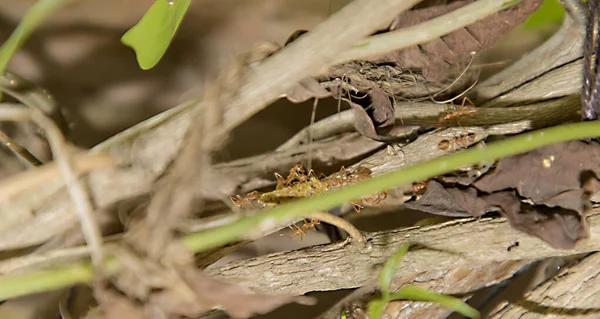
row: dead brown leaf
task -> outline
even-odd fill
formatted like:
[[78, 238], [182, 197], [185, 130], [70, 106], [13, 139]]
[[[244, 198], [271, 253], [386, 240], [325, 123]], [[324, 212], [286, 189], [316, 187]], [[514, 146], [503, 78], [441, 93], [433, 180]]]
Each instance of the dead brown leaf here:
[[326, 98], [331, 96], [331, 93], [321, 86], [319, 82], [315, 79], [310, 77], [301, 81], [283, 95], [291, 102], [296, 103], [302, 103], [309, 100], [313, 98], [317, 98], [321, 99]]
[[406, 138], [404, 136], [400, 137], [383, 135], [389, 133], [394, 126], [395, 120], [395, 108], [386, 92], [383, 89], [375, 88], [361, 99], [354, 99], [352, 100], [344, 98], [354, 111], [354, 125], [357, 131], [362, 135], [371, 139], [382, 142], [391, 142]]
[[446, 188], [439, 182], [432, 180], [428, 182], [425, 193], [415, 202], [408, 202], [404, 204], [409, 208], [427, 212], [432, 214], [445, 216], [458, 217], [476, 217], [484, 215], [488, 204], [483, 200], [477, 196], [477, 191], [473, 188], [460, 189], [458, 188]]
[[256, 314], [264, 314], [282, 305], [293, 302], [305, 305], [312, 305], [316, 302], [312, 297], [298, 296], [283, 296], [256, 294], [247, 291], [242, 287], [212, 278], [191, 267], [180, 274], [193, 292], [192, 299], [172, 290], [167, 290], [153, 294], [150, 298], [147, 307], [147, 314], [162, 314], [166, 319], [176, 315], [192, 317], [198, 316], [216, 307], [221, 308], [232, 318], [248, 318]]
[[521, 196], [531, 199], [536, 204], [543, 204], [577, 210], [581, 212], [584, 202], [582, 198], [583, 192], [581, 188], [584, 182], [583, 178], [591, 173], [599, 177], [600, 169], [599, 163], [600, 145], [594, 142], [588, 143], [581, 141], [569, 141], [571, 142], [560, 143], [537, 149], [531, 152], [502, 159], [498, 162], [495, 170], [481, 178], [473, 184], [477, 189], [489, 193], [509, 189], [516, 189]]
[[586, 198], [583, 190], [574, 190], [552, 198], [556, 207], [549, 207], [545, 205], [531, 205], [524, 203], [511, 191], [501, 191], [479, 197], [477, 191], [474, 187], [464, 189], [453, 187], [445, 187], [439, 182], [433, 180], [428, 183], [426, 191], [418, 201], [405, 203], [407, 207], [439, 215], [457, 217], [465, 217], [470, 216], [479, 217], [492, 210], [498, 210], [509, 219], [510, 224], [516, 229], [537, 237], [545, 241], [555, 248], [566, 249], [572, 249], [578, 240], [588, 237], [588, 226], [586, 220], [578, 210], [565, 208], [564, 206], [579, 204], [583, 203], [582, 198]]
[[559, 207], [550, 207], [542, 205], [531, 205], [521, 202], [516, 196], [513, 191], [503, 191], [481, 197], [491, 206], [499, 208], [503, 214], [507, 217], [514, 228], [539, 238], [550, 244], [553, 247], [559, 249], [572, 249], [578, 240], [589, 237], [588, 225], [584, 217], [576, 211], [566, 209]]
[[[439, 82], [447, 78], [453, 69], [466, 65], [471, 58], [471, 52], [479, 52], [491, 47], [498, 39], [520, 24], [524, 22], [529, 15], [540, 7], [542, 0], [524, 0], [517, 4], [468, 26], [453, 32], [447, 35], [424, 44], [372, 58], [367, 60], [380, 64], [385, 63], [393, 63], [404, 68], [421, 72], [428, 81]], [[399, 15], [390, 27], [390, 31], [415, 25], [447, 13], [472, 2], [472, 0], [428, 0], [421, 3], [411, 10]]]

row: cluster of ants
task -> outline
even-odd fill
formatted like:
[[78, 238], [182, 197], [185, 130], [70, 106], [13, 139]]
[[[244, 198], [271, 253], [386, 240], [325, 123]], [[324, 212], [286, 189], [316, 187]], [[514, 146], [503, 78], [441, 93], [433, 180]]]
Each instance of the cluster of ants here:
[[[286, 178], [275, 172], [275, 176], [278, 182], [275, 190], [269, 192], [263, 193], [256, 191], [249, 193], [244, 197], [237, 195], [231, 199], [235, 206], [239, 208], [257, 208], [255, 204], [258, 204], [258, 208], [271, 207], [284, 203], [293, 199], [310, 197], [335, 189], [366, 180], [371, 178], [370, 170], [364, 168], [360, 168], [355, 172], [349, 173], [343, 166], [339, 173], [326, 177], [322, 175], [317, 176], [312, 169], [307, 172], [300, 164], [291, 168], [287, 178]], [[380, 192], [380, 193], [351, 202], [357, 212], [366, 206], [372, 206], [377, 204], [387, 197], [387, 192]]]
[[[366, 168], [360, 168], [353, 172], [348, 172], [343, 166], [339, 172], [328, 177], [321, 175], [317, 176], [312, 169], [307, 172], [302, 165], [298, 164], [290, 169], [288, 176], [285, 178], [276, 172], [277, 185], [274, 191], [263, 193], [256, 191], [250, 192], [244, 197], [238, 195], [230, 197], [234, 205], [239, 209], [252, 208], [252, 209], [276, 206], [294, 199], [310, 197], [321, 194], [325, 192], [347, 186], [371, 178], [371, 171]], [[376, 205], [388, 197], [388, 193], [384, 191], [352, 202], [351, 203], [358, 213], [363, 207]], [[298, 235], [306, 234], [306, 230], [311, 229], [315, 230], [315, 225], [320, 223], [317, 219], [310, 222], [305, 221], [304, 225], [300, 227], [292, 228], [294, 233]]]
[[[310, 197], [371, 178], [371, 171], [363, 167], [349, 173], [343, 166], [339, 172], [328, 177], [321, 174], [318, 177], [312, 169], [307, 172], [302, 165], [298, 164], [290, 169], [287, 177], [274, 173], [277, 183], [275, 190], [263, 193], [256, 191], [250, 192], [244, 197], [238, 195], [230, 197], [234, 205], [239, 209], [251, 208], [252, 209], [276, 206], [294, 199]], [[438, 146], [440, 150], [454, 149], [458, 147], [465, 147], [475, 140], [475, 134], [469, 133], [456, 137], [452, 141], [446, 140], [441, 141]], [[465, 105], [466, 97], [458, 110], [444, 115], [439, 119], [439, 124], [443, 125], [453, 119], [463, 116], [472, 116], [478, 111], [474, 105]], [[385, 191], [351, 202], [357, 212], [367, 206], [373, 206], [386, 199], [389, 194]], [[312, 219], [309, 223], [305, 218], [303, 226], [292, 225], [295, 227], [290, 226], [294, 235], [304, 236], [308, 229], [316, 230], [315, 225], [319, 224], [320, 220]], [[426, 187], [426, 181], [412, 184], [414, 194], [419, 195], [423, 193]]]
[[[469, 133], [467, 134], [462, 134], [453, 138], [452, 140], [442, 140], [438, 145], [439, 150], [447, 150], [451, 148], [451, 150], [455, 150], [466, 147], [475, 141], [475, 133]], [[440, 126], [444, 125], [449, 121], [456, 118], [464, 116], [474, 116], [477, 112], [477, 108], [473, 105], [465, 105], [465, 102], [468, 101], [472, 104], [472, 103], [468, 98], [464, 98], [461, 105], [459, 109], [453, 112], [444, 115], [440, 117], [439, 122]]]

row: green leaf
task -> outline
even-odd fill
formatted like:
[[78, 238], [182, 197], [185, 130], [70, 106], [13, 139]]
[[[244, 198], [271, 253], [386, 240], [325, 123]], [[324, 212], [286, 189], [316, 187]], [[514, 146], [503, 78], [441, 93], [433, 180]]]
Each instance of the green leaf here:
[[121, 38], [121, 42], [135, 51], [138, 63], [141, 69], [147, 70], [155, 66], [160, 60], [166, 51], [184, 16], [192, 0], [157, 0], [137, 24], [125, 33]]
[[12, 33], [8, 40], [0, 46], [0, 74], [4, 74], [7, 66], [10, 60], [18, 48], [21, 47], [31, 34], [45, 19], [59, 8], [68, 4], [75, 0], [39, 0], [29, 9], [17, 27]]
[[389, 289], [391, 281], [392, 280], [398, 265], [404, 256], [408, 251], [410, 244], [403, 244], [400, 248], [395, 254], [386, 261], [383, 268], [380, 273], [379, 278], [379, 284], [382, 294], [386, 297], [389, 293]]
[[537, 11], [536, 11], [523, 23], [522, 27], [526, 29], [534, 29], [545, 26], [549, 25], [558, 24], [562, 23], [565, 13], [565, 10], [558, 0], [545, 0]]
[[376, 299], [370, 301], [367, 307], [367, 311], [368, 317], [370, 319], [382, 318], [381, 317], [386, 305], [387, 305], [388, 301], [387, 299]]
[[433, 292], [411, 285], [405, 285], [396, 292], [389, 295], [388, 301], [399, 300], [421, 301], [437, 303], [448, 307], [461, 314], [470, 318], [480, 318], [480, 313], [476, 310], [461, 300], [457, 298], [446, 295]]

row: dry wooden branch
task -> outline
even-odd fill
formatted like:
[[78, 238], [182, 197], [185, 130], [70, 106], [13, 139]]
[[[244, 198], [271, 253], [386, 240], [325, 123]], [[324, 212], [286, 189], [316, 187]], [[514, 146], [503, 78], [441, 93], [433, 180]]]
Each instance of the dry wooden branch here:
[[[579, 82], [574, 83], [573, 79], [581, 79], [580, 72], [573, 72], [581, 68], [581, 62], [574, 62], [556, 72], [551, 71], [549, 75], [540, 77], [540, 85], [537, 80], [519, 89], [519, 93], [523, 94], [523, 99], [519, 100], [513, 92], [502, 96], [490, 102], [504, 105], [532, 101], [529, 92], [534, 93], [539, 100], [541, 92], [552, 93], [548, 98], [568, 96], [562, 99], [539, 102], [526, 105], [507, 108], [481, 108], [472, 116], [453, 123], [447, 123], [448, 126], [479, 126], [494, 125], [526, 120], [531, 122], [527, 129], [539, 128], [577, 119], [581, 116], [578, 113], [580, 108], [578, 98], [572, 96], [580, 87]], [[309, 132], [312, 132], [314, 140], [322, 139], [343, 132], [353, 130], [354, 116], [352, 110], [347, 110], [338, 114], [330, 116], [310, 126], [304, 128], [283, 144], [279, 146], [277, 150], [285, 150], [295, 148], [300, 144], [306, 144], [309, 139]], [[400, 126], [409, 125], [416, 125], [430, 127], [440, 126], [439, 118], [451, 110], [451, 106], [433, 103], [411, 103], [398, 101], [395, 109], [396, 125]]]
[[555, 277], [540, 285], [531, 291], [520, 301], [513, 303], [501, 303], [489, 318], [498, 319], [505, 318], [597, 318], [600, 314], [599, 300], [600, 290], [600, 279], [598, 267], [600, 260], [600, 254], [595, 253], [583, 259], [577, 264], [571, 267], [566, 267]]
[[[519, 87], [523, 84], [529, 82], [543, 74], [558, 67], [568, 64], [582, 57], [582, 47], [585, 29], [580, 21], [586, 21], [580, 17], [584, 12], [573, 12], [565, 16], [561, 29], [551, 38], [539, 47], [509, 67], [482, 82], [475, 88], [474, 92], [480, 100], [488, 101]], [[579, 86], [581, 81], [573, 81]]]
[[[296, 251], [273, 254], [244, 261], [231, 263], [225, 266], [208, 270], [211, 274], [261, 292], [276, 292], [286, 294], [303, 294], [310, 291], [324, 291], [358, 287], [368, 283], [377, 276], [377, 268], [403, 243], [410, 242], [420, 247], [410, 251], [405, 257], [396, 275], [405, 276], [428, 270], [445, 270], [467, 265], [487, 264], [494, 261], [529, 259], [533, 260], [556, 256], [563, 256], [600, 250], [600, 243], [597, 239], [600, 234], [600, 210], [596, 210], [589, 217], [590, 227], [590, 238], [579, 243], [575, 250], [556, 250], [540, 240], [512, 229], [506, 219], [502, 218], [476, 220], [472, 219], [459, 220], [427, 227], [419, 227], [366, 234], [369, 250], [360, 250], [346, 242], [312, 247]], [[518, 240], [519, 246], [514, 249], [506, 250]], [[473, 234], [477, 234], [477, 240], [473, 242]]]

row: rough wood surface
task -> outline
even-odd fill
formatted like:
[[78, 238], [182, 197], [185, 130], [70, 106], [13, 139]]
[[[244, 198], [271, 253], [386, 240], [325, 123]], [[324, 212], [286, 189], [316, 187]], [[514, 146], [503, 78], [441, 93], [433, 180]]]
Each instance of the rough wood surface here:
[[596, 253], [583, 259], [576, 265], [564, 269], [555, 277], [549, 280], [527, 293], [523, 299], [514, 303], [501, 303], [489, 317], [493, 319], [524, 318], [600, 318], [600, 271], [598, 267], [600, 260], [600, 254]]
[[[391, 284], [391, 291], [395, 290], [406, 284], [415, 284], [422, 288], [431, 289], [440, 293], [464, 295], [477, 290], [494, 285], [513, 276], [519, 270], [530, 262], [526, 260], [518, 261], [495, 262], [474, 266], [463, 266], [450, 270], [427, 271], [410, 276], [395, 277]], [[444, 318], [452, 313], [451, 309], [437, 304], [400, 301], [390, 303], [385, 312], [392, 318], [423, 318], [430, 319]], [[342, 311], [357, 307], [363, 311], [371, 296], [377, 289], [375, 284], [368, 284], [354, 291], [317, 318], [324, 319], [336, 318]]]
[[[579, 243], [575, 250], [557, 250], [540, 240], [512, 229], [506, 219], [502, 218], [475, 220], [471, 219], [459, 220], [427, 227], [418, 227], [367, 234], [368, 248], [361, 250], [347, 242], [343, 242], [312, 247], [296, 251], [273, 254], [230, 264], [209, 270], [211, 274], [261, 292], [274, 292], [286, 294], [301, 294], [311, 291], [324, 291], [358, 287], [371, 281], [376, 277], [380, 266], [403, 243], [409, 242], [417, 246], [410, 250], [399, 267], [397, 276], [405, 276], [429, 270], [445, 270], [467, 265], [486, 264], [495, 261], [530, 259], [534, 260], [555, 256], [563, 256], [600, 250], [600, 210], [596, 210], [589, 216], [590, 228], [590, 238]], [[518, 241], [520, 245], [508, 251], [508, 248]]]

